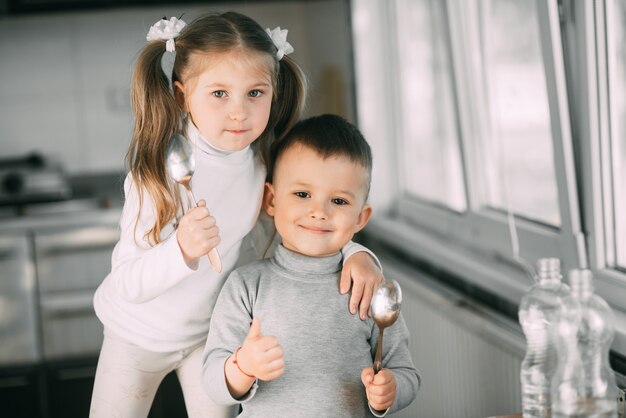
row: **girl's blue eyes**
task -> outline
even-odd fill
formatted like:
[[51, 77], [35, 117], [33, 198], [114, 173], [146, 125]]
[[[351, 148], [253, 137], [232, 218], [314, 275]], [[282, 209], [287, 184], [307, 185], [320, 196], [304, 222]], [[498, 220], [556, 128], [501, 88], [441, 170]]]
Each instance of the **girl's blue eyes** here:
[[306, 192], [295, 192], [295, 194], [297, 197], [304, 198], [308, 198], [309, 196], [310, 195]]
[[345, 205], [349, 203], [345, 200], [340, 198], [334, 198], [330, 201], [337, 205]]
[[[223, 98], [227, 96], [227, 92], [223, 90], [216, 90], [218, 91], [213, 91], [212, 94], [213, 96], [219, 98]], [[262, 96], [263, 92], [260, 90], [253, 90], [248, 93], [248, 97], [257, 98], [261, 96]]]

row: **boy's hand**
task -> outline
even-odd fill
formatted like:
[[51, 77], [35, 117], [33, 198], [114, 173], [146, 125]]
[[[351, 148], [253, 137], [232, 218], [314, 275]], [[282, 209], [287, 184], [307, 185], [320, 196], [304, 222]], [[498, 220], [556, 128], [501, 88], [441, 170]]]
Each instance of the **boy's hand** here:
[[215, 218], [211, 216], [207, 208], [205, 200], [200, 200], [197, 207], [188, 211], [180, 220], [176, 234], [176, 237], [186, 263], [191, 264], [196, 260], [205, 255], [219, 244], [220, 240], [219, 233]]
[[259, 318], [254, 318], [247, 336], [238, 355], [238, 363], [243, 371], [260, 379], [265, 381], [269, 381], [280, 377], [284, 372], [284, 356], [282, 348], [275, 336], [263, 336], [261, 330], [261, 324]]
[[367, 317], [372, 297], [376, 288], [383, 280], [383, 276], [378, 266], [370, 255], [366, 252], [360, 251], [349, 257], [344, 263], [341, 275], [340, 286], [340, 292], [343, 294], [349, 292], [352, 283], [352, 293], [350, 298], [349, 307], [351, 314], [357, 313], [357, 307], [359, 307], [360, 317], [363, 321]]
[[391, 407], [395, 399], [396, 393], [396, 379], [394, 373], [388, 369], [382, 369], [375, 375], [372, 367], [368, 368], [364, 368], [361, 375], [361, 379], [366, 389], [366, 394], [369, 404], [374, 410], [383, 411]]

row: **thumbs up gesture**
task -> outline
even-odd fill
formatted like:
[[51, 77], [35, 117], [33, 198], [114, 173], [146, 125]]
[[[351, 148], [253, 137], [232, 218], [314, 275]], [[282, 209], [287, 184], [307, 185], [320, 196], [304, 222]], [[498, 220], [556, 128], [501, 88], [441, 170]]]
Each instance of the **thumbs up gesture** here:
[[262, 334], [261, 327], [261, 323], [258, 318], [254, 318], [249, 331], [243, 343], [238, 356], [238, 361], [241, 368], [247, 373], [265, 381], [270, 381], [279, 377], [284, 373], [284, 356], [282, 348], [275, 336], [266, 336]]

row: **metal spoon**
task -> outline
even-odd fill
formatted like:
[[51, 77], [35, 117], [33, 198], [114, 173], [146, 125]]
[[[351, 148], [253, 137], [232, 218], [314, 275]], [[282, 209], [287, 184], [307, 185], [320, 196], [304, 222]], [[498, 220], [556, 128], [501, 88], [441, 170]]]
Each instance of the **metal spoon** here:
[[382, 367], [381, 361], [384, 329], [392, 325], [397, 319], [400, 313], [400, 309], [402, 301], [402, 292], [398, 283], [394, 280], [387, 280], [382, 283], [375, 292], [370, 303], [370, 307], [372, 316], [379, 329], [379, 336], [374, 363], [374, 374], [378, 373]]
[[[184, 186], [190, 199], [193, 203], [194, 207], [197, 207], [197, 202], [190, 186], [190, 182], [195, 170], [195, 160], [192, 149], [186, 139], [181, 134], [173, 134], [167, 145], [166, 152], [166, 168], [171, 178], [176, 182]], [[213, 268], [217, 273], [221, 272], [222, 268], [221, 260], [217, 249], [213, 248], [207, 255]]]

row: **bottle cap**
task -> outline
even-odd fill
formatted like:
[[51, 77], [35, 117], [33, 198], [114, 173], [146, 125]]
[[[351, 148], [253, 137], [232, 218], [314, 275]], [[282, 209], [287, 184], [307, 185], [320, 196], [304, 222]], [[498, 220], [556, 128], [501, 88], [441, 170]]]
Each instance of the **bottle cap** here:
[[560, 264], [560, 259], [556, 258], [540, 258], [537, 262], [537, 273], [539, 278], [550, 279], [561, 279]]
[[591, 270], [585, 269], [574, 269], [569, 272], [568, 276], [572, 292], [576, 293], [583, 292], [587, 294], [593, 292], [593, 275]]

